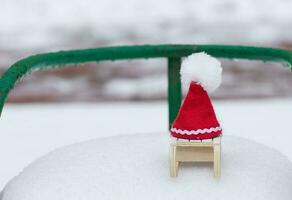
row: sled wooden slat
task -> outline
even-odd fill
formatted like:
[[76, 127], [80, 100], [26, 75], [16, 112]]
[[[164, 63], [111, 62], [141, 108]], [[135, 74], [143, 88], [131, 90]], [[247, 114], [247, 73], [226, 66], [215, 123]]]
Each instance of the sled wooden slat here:
[[221, 137], [217, 137], [217, 138], [205, 140], [185, 140], [179, 139], [170, 144], [170, 176], [175, 177], [178, 175], [179, 165], [182, 162], [213, 162], [214, 174], [214, 178], [219, 178], [221, 174]]

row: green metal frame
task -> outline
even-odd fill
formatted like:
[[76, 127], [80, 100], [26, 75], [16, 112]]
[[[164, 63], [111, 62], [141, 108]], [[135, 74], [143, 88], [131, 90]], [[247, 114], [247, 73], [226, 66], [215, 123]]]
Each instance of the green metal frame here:
[[77, 64], [89, 62], [111, 61], [118, 60], [137, 59], [160, 58], [164, 58], [168, 59], [168, 93], [169, 115], [169, 127], [174, 120], [181, 104], [182, 97], [180, 79], [179, 73], [181, 58], [196, 52], [201, 52], [203, 51], [215, 57], [231, 59], [243, 59], [279, 62], [292, 69], [292, 51], [280, 49], [259, 47], [237, 46], [215, 45], [143, 45], [139, 46], [130, 46], [108, 47], [79, 50], [61, 51], [57, 52], [40, 54], [25, 58], [17, 62], [4, 72], [0, 79], [0, 116], [1, 116], [4, 104], [10, 92], [18, 81], [28, 73], [37, 70], [44, 70], [59, 67], [63, 67], [67, 64]]

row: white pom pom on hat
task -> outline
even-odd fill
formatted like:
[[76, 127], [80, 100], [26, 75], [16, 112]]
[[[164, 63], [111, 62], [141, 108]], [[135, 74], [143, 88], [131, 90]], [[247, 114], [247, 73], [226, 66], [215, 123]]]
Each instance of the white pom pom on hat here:
[[222, 69], [220, 61], [204, 52], [199, 52], [201, 53], [196, 53], [192, 54], [184, 59], [182, 63], [180, 72], [181, 76], [182, 83], [188, 87], [191, 82], [195, 82], [202, 85], [203, 88], [209, 92], [209, 93], [214, 91], [220, 86], [222, 78]]

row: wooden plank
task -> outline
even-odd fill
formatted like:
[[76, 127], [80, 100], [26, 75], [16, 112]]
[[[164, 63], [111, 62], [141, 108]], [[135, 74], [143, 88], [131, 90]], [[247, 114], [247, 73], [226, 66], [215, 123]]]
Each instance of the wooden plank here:
[[191, 141], [187, 139], [183, 139], [179, 138], [177, 141], [181, 143], [185, 142], [189, 142]]
[[203, 142], [198, 143], [186, 142], [176, 142], [177, 147], [178, 146], [193, 147], [212, 147], [213, 145], [213, 143], [201, 143]]
[[221, 136], [219, 137], [213, 138], [213, 143], [216, 144], [221, 144]]
[[170, 137], [169, 139], [171, 144], [176, 143], [178, 140], [179, 139], [171, 136]]
[[221, 175], [221, 145], [219, 144], [215, 144], [213, 148], [214, 148], [214, 176], [215, 178], [219, 178]]
[[177, 175], [178, 169], [178, 165], [176, 159], [176, 145], [172, 144], [171, 143], [170, 150], [170, 176], [172, 177], [176, 177]]
[[201, 143], [203, 141], [199, 140], [190, 140], [191, 143]]
[[211, 147], [205, 148], [207, 147], [187, 146], [189, 147], [183, 146], [177, 146], [176, 155], [176, 160], [180, 162], [213, 162], [213, 148]]
[[207, 142], [212, 143], [214, 141], [211, 139], [204, 139], [206, 140], [202, 140], [202, 142]]

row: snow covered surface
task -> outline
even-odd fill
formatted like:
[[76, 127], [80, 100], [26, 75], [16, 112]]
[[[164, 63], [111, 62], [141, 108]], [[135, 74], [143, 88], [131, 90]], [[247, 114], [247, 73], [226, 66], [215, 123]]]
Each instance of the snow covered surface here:
[[224, 200], [234, 199], [243, 200], [275, 200], [280, 198], [284, 200], [290, 200], [292, 196], [292, 163], [279, 152], [268, 147], [242, 138], [226, 136], [223, 141], [222, 174], [221, 180], [215, 180], [212, 175], [212, 165], [208, 164], [193, 165], [189, 164], [181, 167], [178, 178], [170, 178], [168, 160], [169, 139], [168, 134], [159, 134], [155, 133], [131, 136], [119, 136], [93, 140], [61, 148], [43, 157], [32, 164], [8, 184], [4, 191], [2, 200], [61, 200], [65, 199], [76, 200], [82, 199], [87, 200], [103, 199], [107, 200], [126, 199], [124, 200], [145, 199], [167, 199], [172, 200], [183, 199], [187, 200], [196, 198], [202, 200], [209, 200], [213, 199]]
[[[0, 141], [0, 156], [2, 160], [0, 170], [0, 188], [3, 188], [8, 181], [15, 176], [26, 166], [34, 160], [55, 149], [62, 146], [91, 139], [119, 135], [132, 134], [162, 133], [166, 131], [167, 127], [167, 104], [164, 102], [157, 102], [153, 103], [113, 103], [91, 104], [45, 104], [7, 105], [2, 113], [0, 129], [2, 137]], [[215, 101], [214, 106], [226, 136], [231, 135], [244, 137], [267, 145], [281, 151], [284, 154], [292, 161], [291, 135], [289, 131], [290, 124], [290, 120], [292, 113], [292, 99], [261, 100], [223, 101]]]

